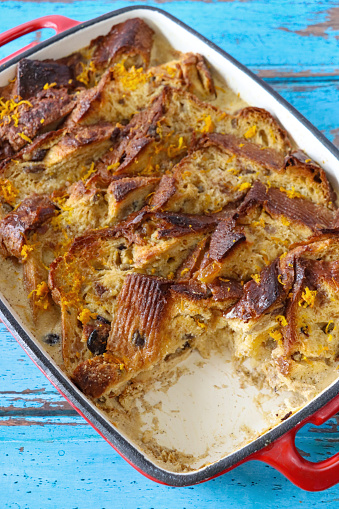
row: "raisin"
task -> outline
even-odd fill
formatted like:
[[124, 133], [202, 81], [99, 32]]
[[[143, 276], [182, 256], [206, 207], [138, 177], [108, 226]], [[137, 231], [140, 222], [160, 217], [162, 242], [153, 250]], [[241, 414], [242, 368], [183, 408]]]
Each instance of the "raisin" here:
[[306, 337], [309, 337], [309, 329], [308, 325], [305, 325], [301, 327], [300, 330]]
[[87, 346], [90, 351], [95, 355], [100, 355], [104, 353], [106, 349], [107, 341], [108, 337], [109, 336], [100, 334], [100, 332], [96, 329], [94, 329], [91, 333], [87, 341]]
[[110, 138], [112, 142], [116, 142], [118, 140], [120, 133], [120, 129], [117, 127], [115, 127], [112, 133]]
[[139, 331], [137, 330], [133, 333], [132, 340], [133, 343], [136, 347], [141, 348], [145, 345], [145, 337], [141, 335]]
[[44, 165], [41, 165], [29, 164], [27, 165], [26, 165], [22, 168], [25, 173], [40, 173], [42, 172], [46, 169]]
[[111, 323], [110, 321], [103, 317], [99, 315], [98, 314], [96, 320], [98, 320], [100, 322], [104, 324], [110, 325]]
[[157, 125], [150, 125], [149, 129], [148, 127], [147, 135], [151, 137], [156, 137], [157, 133]]
[[47, 344], [51, 346], [53, 346], [59, 343], [60, 341], [60, 335], [56, 333], [49, 333], [43, 337], [43, 341]]
[[94, 282], [94, 288], [97, 294], [100, 298], [107, 290], [107, 288], [106, 288], [102, 285], [101, 284], [96, 282], [95, 284]]
[[294, 361], [299, 362], [302, 360], [302, 354], [298, 351], [299, 352], [294, 352], [291, 356], [291, 357]]
[[35, 151], [35, 152], [31, 158], [31, 160], [35, 162], [39, 162], [43, 160], [44, 159], [46, 154], [49, 151], [46, 149], [39, 149]]
[[334, 330], [335, 326], [336, 325], [332, 322], [328, 322], [328, 323], [324, 325], [321, 329], [325, 334], [329, 334]]
[[283, 421], [287, 419], [292, 415], [292, 411], [291, 411], [289, 412], [285, 415], [285, 416], [281, 418], [281, 421]]

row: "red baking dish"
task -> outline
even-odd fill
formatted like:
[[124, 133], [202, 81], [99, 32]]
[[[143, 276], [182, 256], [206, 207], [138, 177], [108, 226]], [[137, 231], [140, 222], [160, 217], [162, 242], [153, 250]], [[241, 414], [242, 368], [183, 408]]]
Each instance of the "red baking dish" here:
[[[67, 400], [115, 450], [140, 472], [154, 481], [173, 486], [187, 486], [205, 481], [222, 474], [249, 460], [260, 460], [273, 466], [299, 487], [311, 491], [325, 490], [339, 481], [339, 454], [318, 463], [313, 463], [301, 457], [295, 446], [295, 437], [298, 430], [308, 422], [319, 426], [339, 411], [339, 380], [336, 381], [304, 407], [269, 430], [259, 434], [257, 438], [227, 454], [222, 453], [198, 469], [187, 472], [175, 472], [165, 469], [152, 460], [124, 434], [115, 427], [74, 385], [44, 350], [3, 295], [0, 295], [0, 316], [8, 329], [43, 373]], [[224, 77], [231, 88], [252, 105], [265, 108], [277, 117], [299, 146], [313, 159], [320, 162], [328, 174], [335, 188], [339, 179], [339, 151], [312, 125], [296, 110], [265, 83], [229, 55], [189, 27], [160, 9], [152, 7], [137, 6], [118, 10], [83, 23], [60, 16], [47, 16], [24, 24], [0, 35], [0, 46], [30, 32], [47, 27], [55, 29], [57, 35], [37, 45], [33, 43], [0, 62], [0, 86], [13, 77], [17, 62], [23, 57], [31, 57], [36, 59], [59, 58], [85, 46], [97, 36], [106, 34], [113, 25], [132, 17], [142, 17], [151, 27], [164, 33], [172, 46], [179, 50], [199, 52], [204, 55], [212, 66]]]

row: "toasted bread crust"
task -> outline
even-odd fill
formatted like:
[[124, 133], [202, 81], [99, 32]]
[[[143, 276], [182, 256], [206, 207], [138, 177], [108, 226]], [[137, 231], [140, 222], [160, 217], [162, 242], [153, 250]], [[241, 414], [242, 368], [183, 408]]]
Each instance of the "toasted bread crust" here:
[[[169, 61], [157, 43], [157, 34], [139, 17], [120, 23], [82, 49], [59, 60], [37, 61], [24, 59], [18, 64], [16, 81], [2, 88], [0, 139], [0, 252], [7, 257], [14, 257], [23, 264], [24, 281], [34, 320], [47, 320], [51, 313], [61, 312], [62, 352], [65, 370], [78, 387], [92, 398], [117, 398], [121, 392], [171, 362], [195, 348], [203, 355], [213, 347], [232, 348], [236, 360], [253, 360], [260, 379], [267, 378], [273, 387], [290, 387], [319, 373], [335, 366], [339, 349], [339, 337], [334, 322], [339, 320], [337, 293], [339, 282], [339, 216], [333, 190], [322, 168], [296, 148], [285, 130], [271, 113], [237, 100], [235, 94], [216, 85], [208, 64], [200, 54], [172, 52]], [[308, 373], [305, 358], [315, 366]]]
[[91, 47], [95, 48], [93, 54], [93, 60], [95, 67], [99, 69], [104, 66], [110, 65], [119, 59], [140, 56], [146, 68], [149, 63], [151, 50], [153, 41], [153, 31], [142, 19], [134, 18], [114, 26], [106, 36], [101, 36], [91, 42]]
[[63, 87], [68, 88], [73, 88], [73, 76], [69, 66], [55, 62], [45, 62], [37, 60], [22, 59], [18, 64], [17, 70], [16, 85], [15, 93], [23, 99], [28, 99], [33, 96], [39, 91], [43, 90], [44, 86], [53, 84], [59, 88]]
[[32, 231], [36, 230], [46, 221], [53, 217], [57, 210], [56, 206], [47, 196], [34, 196], [23, 201], [17, 209], [6, 216], [0, 223], [0, 229], [1, 251], [6, 256], [14, 256], [21, 259], [21, 252], [26, 240], [27, 234]]
[[18, 106], [18, 112], [17, 114], [19, 119], [17, 124], [9, 117], [5, 117], [5, 122], [0, 125], [0, 134], [2, 146], [8, 143], [10, 147], [11, 152], [9, 156], [13, 154], [23, 147], [43, 131], [50, 128], [53, 129], [71, 112], [75, 105], [74, 99], [68, 94], [66, 89], [50, 89], [39, 92], [30, 102], [30, 104], [25, 103]]
[[279, 282], [278, 276], [281, 275], [278, 263], [276, 262], [271, 264], [261, 272], [260, 282], [258, 283], [253, 280], [248, 282], [244, 287], [244, 294], [240, 301], [236, 304], [228, 314], [228, 319], [236, 318], [240, 319], [244, 322], [257, 319], [270, 310], [271, 306], [278, 306], [280, 302], [286, 295], [290, 287], [285, 278], [283, 282]]

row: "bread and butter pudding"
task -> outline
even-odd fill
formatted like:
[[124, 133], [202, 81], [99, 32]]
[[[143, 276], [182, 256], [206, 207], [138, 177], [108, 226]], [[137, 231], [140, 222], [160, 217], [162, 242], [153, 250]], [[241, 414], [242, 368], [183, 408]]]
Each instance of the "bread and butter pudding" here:
[[[11, 287], [13, 305], [68, 376], [112, 421], [127, 425], [129, 418], [137, 419], [136, 402], [155, 380], [168, 381], [167, 374], [194, 350], [205, 360], [213, 350], [231, 352], [233, 366], [243, 382], [278, 393], [288, 391], [296, 397], [295, 410], [337, 377], [339, 349], [337, 323], [339, 316], [339, 224], [335, 195], [323, 169], [295, 146], [288, 134], [268, 111], [247, 105], [225, 85], [200, 54], [176, 52], [142, 20], [137, 18], [113, 26], [109, 33], [92, 41], [87, 48], [57, 60], [20, 60], [15, 79], [1, 89], [0, 194], [1, 205], [0, 242], [3, 272], [0, 289], [7, 291], [15, 274], [17, 284]], [[153, 455], [182, 469], [188, 469], [190, 460], [151, 444]], [[281, 420], [289, 408], [285, 401], [276, 417]]]

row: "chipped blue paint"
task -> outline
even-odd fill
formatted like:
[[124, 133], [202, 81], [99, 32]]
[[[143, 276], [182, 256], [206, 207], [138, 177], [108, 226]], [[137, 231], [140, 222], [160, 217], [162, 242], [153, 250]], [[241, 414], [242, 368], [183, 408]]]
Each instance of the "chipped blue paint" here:
[[[322, 22], [326, 20], [326, 11], [338, 5], [337, 1], [318, 1], [290, 0], [283, 2], [276, 0], [257, 0], [226, 2], [211, 1], [207, 2], [193, 1], [165, 1], [157, 2], [145, 0], [139, 2], [144, 5], [155, 5], [176, 16], [187, 23], [237, 58], [242, 56], [243, 63], [255, 68], [275, 69], [281, 66], [288, 70], [309, 70], [329, 72], [339, 68], [338, 43], [336, 37], [339, 32], [331, 30], [327, 38], [314, 36], [304, 37], [293, 31], [304, 29], [317, 18]], [[116, 9], [137, 4], [133, 1], [86, 0], [68, 3], [46, 2], [41, 3], [12, 1], [0, 2], [0, 32], [29, 20], [52, 13], [59, 14], [83, 21]], [[17, 42], [12, 49], [19, 49], [23, 44]], [[0, 57], [9, 52], [5, 50], [0, 51]], [[283, 31], [281, 27], [288, 28], [291, 32]]]
[[[14, 339], [0, 326], [0, 360], [0, 508], [58, 509], [87, 508], [158, 508], [252, 508], [339, 507], [339, 486], [322, 493], [306, 493], [295, 487], [272, 468], [258, 462], [248, 463], [225, 475], [202, 485], [189, 488], [172, 488], [159, 485], [147, 480], [128, 465], [81, 417], [74, 413], [16, 343]], [[338, 1], [271, 0], [270, 2], [257, 0], [217, 2], [213, 0], [209, 2], [191, 1], [154, 3], [145, 1], [143, 5], [156, 5], [173, 14], [205, 35], [252, 69], [265, 74], [267, 81], [331, 139], [339, 143], [339, 112], [338, 97], [339, 69], [338, 32], [325, 25]], [[80, 20], [86, 20], [112, 10], [134, 4], [130, 2], [100, 0], [65, 2], [0, 1], [0, 32], [41, 15], [60, 14]], [[339, 450], [339, 432], [336, 419], [333, 419], [320, 428], [310, 425], [302, 429], [297, 435], [297, 446], [308, 459], [315, 461], [330, 456]], [[0, 58], [32, 41], [36, 35], [29, 35], [0, 50]], [[317, 36], [314, 26], [322, 24]], [[297, 76], [302, 71], [305, 77]]]

